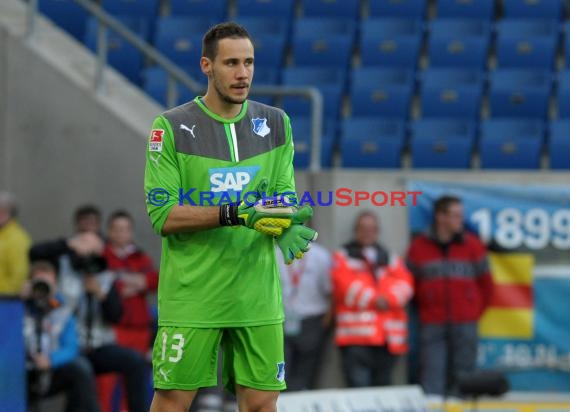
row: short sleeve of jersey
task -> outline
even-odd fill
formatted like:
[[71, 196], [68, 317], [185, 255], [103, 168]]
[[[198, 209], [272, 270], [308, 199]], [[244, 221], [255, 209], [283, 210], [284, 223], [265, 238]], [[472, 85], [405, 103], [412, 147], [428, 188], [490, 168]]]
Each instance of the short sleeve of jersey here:
[[179, 189], [181, 186], [181, 181], [173, 135], [170, 123], [163, 116], [159, 116], [154, 121], [150, 134], [146, 152], [146, 162], [144, 184], [147, 211], [151, 221], [154, 231], [161, 236], [163, 227], [171, 210], [177, 203]]
[[285, 134], [285, 144], [284, 157], [280, 163], [280, 169], [278, 172], [276, 191], [279, 193], [291, 192], [296, 193], [293, 163], [294, 153], [294, 147], [290, 119], [287, 114], [283, 113], [284, 128]]

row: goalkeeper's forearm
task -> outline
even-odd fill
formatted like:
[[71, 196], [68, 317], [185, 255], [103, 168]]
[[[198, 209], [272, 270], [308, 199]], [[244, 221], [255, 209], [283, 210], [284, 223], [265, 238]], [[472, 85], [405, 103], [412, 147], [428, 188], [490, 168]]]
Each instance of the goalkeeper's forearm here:
[[208, 206], [176, 205], [171, 210], [162, 228], [162, 235], [168, 235], [178, 233], [197, 231], [221, 226], [220, 221], [220, 206]]

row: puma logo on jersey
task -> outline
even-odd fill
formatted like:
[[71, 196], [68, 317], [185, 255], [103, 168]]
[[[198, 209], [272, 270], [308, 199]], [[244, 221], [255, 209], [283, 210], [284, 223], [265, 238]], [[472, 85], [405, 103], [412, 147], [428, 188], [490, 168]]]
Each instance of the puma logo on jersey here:
[[165, 371], [164, 369], [160, 368], [158, 372], [163, 378], [165, 382], [167, 382], [169, 381], [169, 377], [168, 376], [170, 372], [171, 371]]
[[180, 127], [181, 130], [184, 130], [190, 132], [193, 138], [197, 138], [196, 137], [194, 133], [194, 129], [196, 126], [195, 124], [190, 128], [184, 124], [181, 124]]
[[156, 156], [152, 155], [150, 156], [150, 160], [155, 163], [156, 167], [160, 166], [159, 165], [159, 160], [161, 155], [160, 154]]

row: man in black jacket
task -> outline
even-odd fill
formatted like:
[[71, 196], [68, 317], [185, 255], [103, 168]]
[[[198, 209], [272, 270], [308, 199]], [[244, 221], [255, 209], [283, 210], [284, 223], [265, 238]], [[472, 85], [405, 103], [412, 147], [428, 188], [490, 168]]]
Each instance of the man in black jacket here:
[[48, 260], [57, 265], [59, 276], [58, 282], [60, 291], [77, 316], [82, 350], [83, 354], [90, 362], [96, 374], [110, 373], [112, 372], [121, 374], [125, 381], [130, 412], [146, 411], [148, 407], [146, 396], [146, 386], [147, 366], [145, 358], [135, 351], [116, 345], [112, 325], [120, 320], [122, 313], [121, 299], [117, 290], [114, 273], [106, 270], [104, 260], [101, 256], [103, 249], [103, 242], [99, 235], [93, 232], [83, 232], [75, 235], [71, 238], [42, 243], [34, 245], [30, 251], [31, 261]]

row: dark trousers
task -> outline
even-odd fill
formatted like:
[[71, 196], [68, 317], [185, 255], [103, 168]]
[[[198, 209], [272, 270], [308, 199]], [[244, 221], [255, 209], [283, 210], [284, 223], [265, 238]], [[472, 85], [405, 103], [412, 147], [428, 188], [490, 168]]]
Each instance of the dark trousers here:
[[389, 352], [386, 346], [344, 346], [340, 348], [341, 352], [342, 367], [346, 383], [349, 387], [360, 387], [383, 386], [390, 385], [392, 380], [391, 377], [394, 365], [397, 357]]
[[[94, 373], [89, 362], [84, 357], [79, 357], [73, 361], [51, 371], [51, 380], [46, 394], [40, 397], [47, 397], [64, 392], [66, 399], [66, 405], [65, 412], [99, 412], [99, 407], [98, 403]], [[31, 394], [32, 404], [39, 400], [36, 395]], [[34, 374], [30, 374], [30, 379]]]
[[461, 323], [463, 324], [421, 325], [420, 330], [420, 374], [421, 384], [426, 394], [436, 394], [444, 396], [450, 395], [459, 396], [458, 383], [458, 378], [475, 370], [476, 364], [478, 339], [476, 323]]
[[320, 366], [321, 356], [323, 352], [325, 333], [323, 322], [324, 315], [318, 315], [306, 318], [301, 321], [300, 334], [293, 336], [285, 336], [285, 362], [287, 387], [289, 391], [294, 391], [310, 389], [314, 389]]
[[86, 354], [96, 374], [111, 373], [116, 373], [121, 374], [125, 382], [128, 404], [130, 412], [142, 412], [148, 410], [147, 393], [147, 376], [148, 370], [146, 361], [143, 356], [134, 350], [114, 345], [106, 345], [90, 351]]

